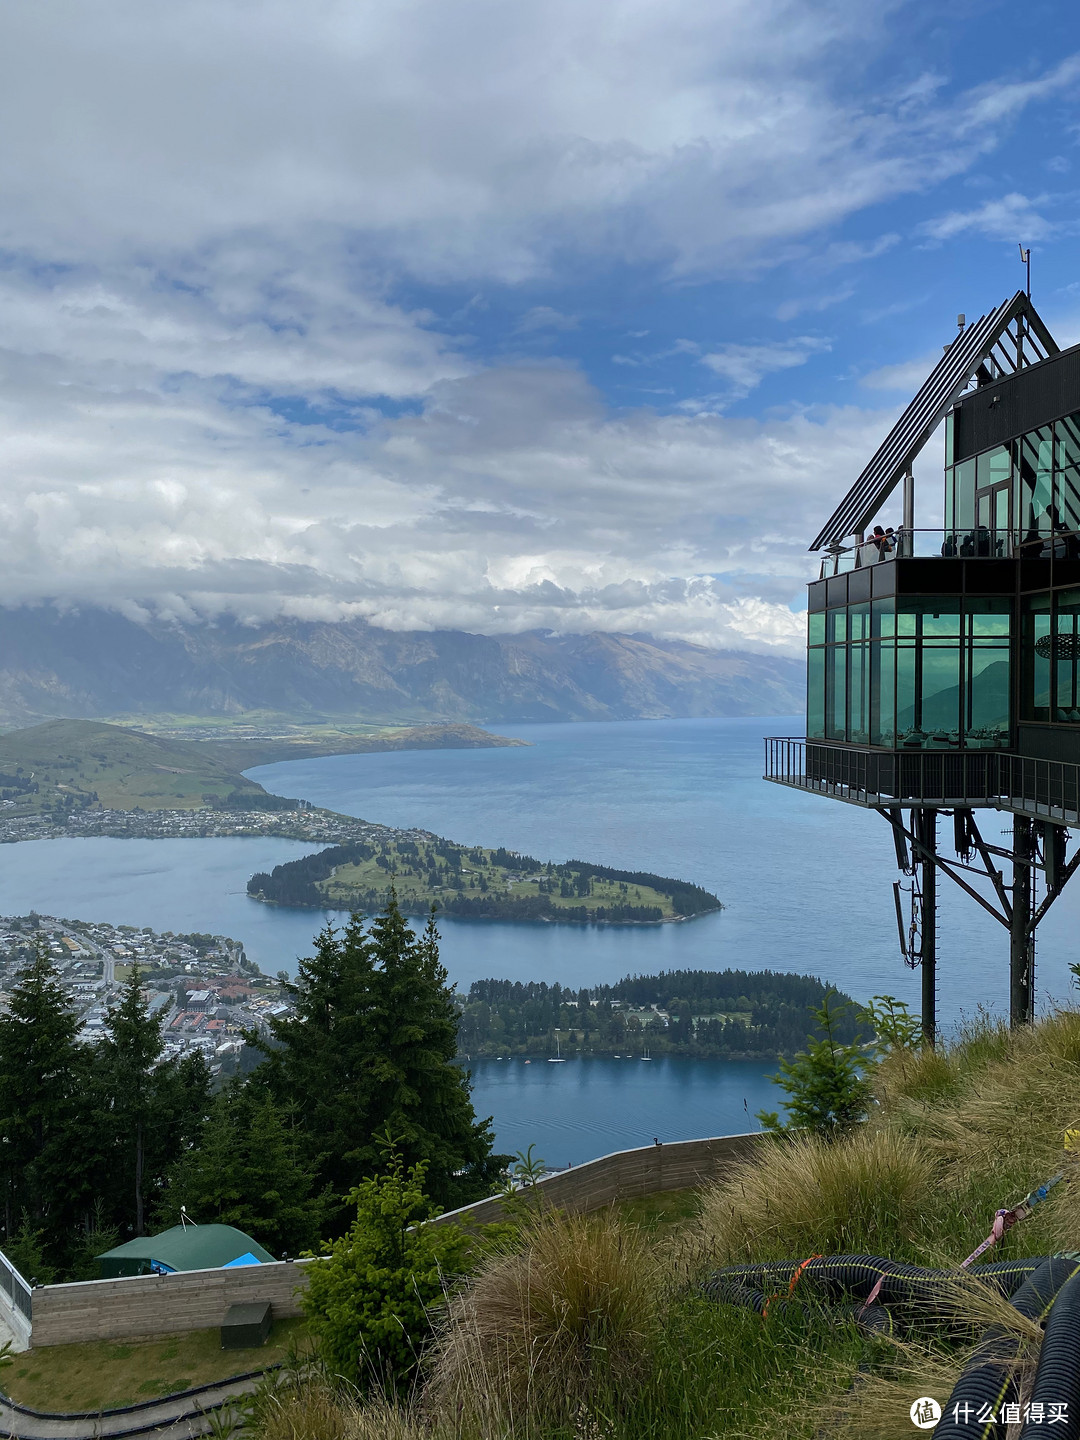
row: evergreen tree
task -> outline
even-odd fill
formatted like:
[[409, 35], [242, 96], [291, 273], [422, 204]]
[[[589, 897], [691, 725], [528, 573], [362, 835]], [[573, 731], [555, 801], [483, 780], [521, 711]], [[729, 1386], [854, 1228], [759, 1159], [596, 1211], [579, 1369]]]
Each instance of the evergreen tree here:
[[82, 1122], [89, 1119], [84, 1110], [86, 1067], [75, 1040], [79, 1022], [67, 1003], [57, 972], [45, 946], [39, 945], [11, 994], [9, 1013], [0, 1017], [0, 1182], [2, 1186], [5, 1236], [32, 1234], [51, 1251], [60, 1245], [88, 1191], [88, 1178], [80, 1162]]
[[418, 939], [392, 901], [370, 929], [375, 961], [373, 980], [375, 999], [371, 1014], [374, 1048], [369, 1116], [370, 1138], [359, 1154], [364, 1174], [377, 1170], [382, 1150], [374, 1135], [393, 1134], [407, 1165], [424, 1164], [428, 1194], [439, 1204], [449, 1209], [491, 1192], [509, 1157], [491, 1157], [493, 1137], [489, 1120], [477, 1121], [471, 1099], [468, 1074], [454, 1061], [458, 1051], [458, 1012], [439, 954], [438, 935], [432, 913], [423, 936]]
[[209, 1096], [209, 1076], [201, 1056], [162, 1063], [163, 1045], [160, 1020], [150, 1014], [149, 1005], [142, 993], [138, 967], [133, 965], [118, 1002], [106, 1014], [107, 1035], [99, 1047], [102, 1071], [109, 1098], [111, 1125], [111, 1166], [115, 1204], [114, 1218], [136, 1235], [144, 1234], [148, 1194], [154, 1197], [162, 1185], [167, 1170], [190, 1141], [206, 1113]]
[[312, 1176], [300, 1159], [294, 1129], [270, 1098], [236, 1082], [215, 1097], [209, 1117], [196, 1143], [175, 1163], [156, 1219], [165, 1226], [179, 1224], [182, 1205], [196, 1223], [225, 1223], [245, 1231], [276, 1255], [294, 1255], [317, 1246], [329, 1195], [312, 1195]]
[[[269, 1022], [275, 1046], [247, 1082], [255, 1089], [263, 1088], [280, 1106], [295, 1116], [302, 1141], [304, 1158], [319, 1187], [328, 1185], [337, 1198], [346, 1195], [363, 1172], [358, 1167], [358, 1152], [367, 1142], [370, 1087], [370, 1012], [373, 1001], [371, 949], [361, 919], [355, 915], [341, 932], [329, 924], [316, 938], [314, 955], [300, 962], [296, 982], [285, 985], [294, 1005], [294, 1016]], [[266, 1042], [256, 1033], [247, 1034], [248, 1043], [266, 1048]]]
[[787, 1122], [781, 1122], [775, 1112], [757, 1112], [764, 1129], [775, 1132], [793, 1128], [804, 1128], [830, 1139], [849, 1131], [866, 1118], [872, 1099], [871, 1088], [863, 1073], [873, 1060], [856, 1040], [844, 1043], [837, 1036], [838, 1025], [846, 1006], [830, 1005], [828, 991], [819, 1009], [814, 1012], [822, 1033], [790, 1062], [781, 1059], [780, 1074], [772, 1078], [790, 1097], [783, 1105], [788, 1114]]
[[[368, 933], [355, 915], [341, 933], [328, 926], [317, 939], [315, 956], [301, 963], [297, 981], [290, 988], [296, 1015], [270, 1024], [275, 1048], [251, 1079], [297, 1116], [308, 1162], [319, 1178], [341, 1198], [381, 1166], [382, 1158], [373, 1137], [390, 1125], [407, 1164], [426, 1162], [429, 1193], [442, 1206], [454, 1206], [491, 1192], [506, 1157], [492, 1156], [490, 1121], [478, 1122], [473, 1111], [467, 1074], [457, 1064], [457, 1012], [440, 959], [433, 919], [420, 939], [406, 924], [393, 898]], [[337, 1217], [339, 1225], [348, 1221], [344, 1210]]]

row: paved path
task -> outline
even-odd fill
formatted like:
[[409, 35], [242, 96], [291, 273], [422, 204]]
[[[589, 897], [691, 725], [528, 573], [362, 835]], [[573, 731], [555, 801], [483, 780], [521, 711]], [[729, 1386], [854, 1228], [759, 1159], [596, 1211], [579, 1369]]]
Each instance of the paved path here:
[[0, 1396], [0, 1436], [23, 1440], [104, 1440], [108, 1437], [134, 1436], [152, 1433], [173, 1440], [186, 1440], [207, 1434], [214, 1423], [208, 1412], [222, 1408], [231, 1400], [241, 1400], [256, 1389], [262, 1376], [225, 1382], [193, 1394], [183, 1394], [129, 1408], [79, 1416], [47, 1415], [23, 1409]]

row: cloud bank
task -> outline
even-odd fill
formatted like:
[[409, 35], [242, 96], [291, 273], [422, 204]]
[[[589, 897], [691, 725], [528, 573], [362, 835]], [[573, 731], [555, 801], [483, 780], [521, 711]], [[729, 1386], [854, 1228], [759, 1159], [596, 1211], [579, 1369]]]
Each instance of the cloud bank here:
[[[822, 273], [857, 263], [897, 243], [893, 232], [866, 244], [821, 238], [846, 216], [964, 170], [1025, 107], [1073, 85], [1078, 65], [1069, 60], [1040, 76], [948, 96], [930, 79], [862, 97], [852, 79], [882, 51], [896, 3], [820, 0], [542, 0], [531, 6], [425, 0], [366, 7], [339, 0], [178, 0], [173, 4], [13, 0], [0, 21], [7, 74], [0, 95], [0, 474], [0, 602], [111, 603], [132, 613], [363, 616], [388, 626], [643, 630], [715, 644], [798, 649], [802, 628], [792, 611], [809, 571], [803, 544], [881, 436], [893, 410], [804, 408], [734, 419], [723, 408], [771, 375], [830, 352], [827, 334], [731, 339], [683, 350], [723, 395], [662, 408], [615, 408], [574, 364], [483, 353], [468, 311], [433, 299], [460, 287], [516, 286], [529, 296], [508, 333], [557, 345], [590, 324], [557, 297], [567, 279], [617, 264], [649, 268], [659, 285], [752, 275], [795, 254], [817, 255]], [[1014, 194], [935, 221], [933, 238], [1014, 223], [1023, 210]], [[848, 292], [834, 283], [822, 299], [780, 306], [781, 318], [814, 315]]]

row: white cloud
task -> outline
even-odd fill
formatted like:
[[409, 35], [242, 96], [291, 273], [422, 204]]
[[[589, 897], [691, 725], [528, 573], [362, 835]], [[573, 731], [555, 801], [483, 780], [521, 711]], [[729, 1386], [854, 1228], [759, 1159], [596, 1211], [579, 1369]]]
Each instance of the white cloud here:
[[549, 306], [537, 306], [527, 311], [516, 327], [517, 331], [523, 333], [542, 330], [567, 331], [576, 330], [581, 323], [577, 317], [566, 315]]
[[[798, 252], [821, 271], [882, 254], [898, 237], [816, 246], [824, 229], [869, 206], [964, 171], [1027, 106], [1072, 84], [1074, 61], [1032, 79], [950, 96], [931, 75], [889, 94], [859, 82], [883, 49], [894, 0], [539, 0], [531, 6], [433, 0], [362, 6], [350, 0], [177, 0], [166, 6], [135, 0], [10, 0], [0, 15], [6, 81], [0, 89], [0, 474], [0, 600], [89, 600], [168, 613], [364, 614], [387, 625], [644, 629], [719, 643], [798, 646], [791, 608], [811, 567], [803, 547], [879, 440], [890, 417], [855, 411], [738, 421], [708, 412], [828, 346], [820, 339], [676, 346], [623, 358], [643, 369], [677, 353], [695, 356], [726, 388], [686, 414], [608, 410], [577, 372], [554, 364], [485, 369], [467, 329], [484, 315], [489, 282], [530, 282], [521, 333], [558, 335], [576, 322], [542, 297], [543, 282], [626, 263], [669, 277], [739, 276]], [[472, 295], [447, 323], [401, 298], [445, 281]], [[401, 410], [385, 420], [374, 399]]]
[[117, 604], [135, 601], [166, 613], [231, 611], [244, 616], [362, 614], [394, 628], [448, 625], [491, 631], [529, 628], [646, 630], [710, 643], [790, 646], [799, 629], [789, 617], [813, 568], [804, 546], [881, 433], [885, 419], [856, 412], [756, 421], [608, 411], [577, 371], [549, 366], [490, 370], [436, 384], [421, 412], [375, 423], [363, 434], [292, 423], [265, 409], [226, 407], [208, 383], [192, 378], [167, 390], [118, 386], [108, 391], [68, 377], [46, 356], [0, 372], [0, 603], [47, 598]]
[[745, 395], [758, 386], [767, 374], [802, 365], [813, 355], [830, 349], [829, 342], [819, 338], [802, 336], [785, 342], [766, 344], [727, 343], [702, 356], [702, 363], [715, 373], [730, 382], [734, 395]]
[[1031, 199], [1017, 192], [1012, 192], [968, 211], [953, 211], [922, 224], [919, 232], [939, 241], [952, 239], [961, 234], [973, 232], [990, 238], [1011, 241], [1037, 241], [1045, 238], [1057, 228], [1040, 213], [1039, 207], [1046, 207], [1048, 196]]
[[894, 364], [881, 367], [861, 377], [860, 384], [867, 388], [879, 390], [898, 390], [914, 395], [930, 374], [941, 355], [939, 351]]

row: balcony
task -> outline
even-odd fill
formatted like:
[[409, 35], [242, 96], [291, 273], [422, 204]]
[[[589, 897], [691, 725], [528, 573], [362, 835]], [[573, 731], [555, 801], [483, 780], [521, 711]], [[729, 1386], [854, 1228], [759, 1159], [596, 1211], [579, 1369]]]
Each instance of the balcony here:
[[901, 752], [795, 738], [766, 738], [766, 780], [793, 788], [817, 793], [865, 808], [933, 806], [943, 808], [991, 808], [1071, 825], [1080, 825], [1080, 765], [991, 751], [927, 751]]
[[1074, 560], [1080, 558], [1080, 532], [1058, 530], [1052, 535], [1039, 535], [1013, 530], [994, 530], [981, 527], [973, 529], [933, 529], [897, 530], [882, 541], [869, 540], [848, 547], [834, 546], [821, 555], [818, 579], [864, 569], [887, 560], [915, 558], [1008, 559], [1043, 559]]

